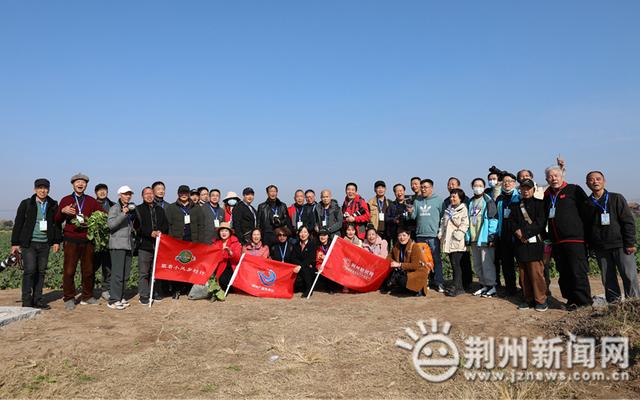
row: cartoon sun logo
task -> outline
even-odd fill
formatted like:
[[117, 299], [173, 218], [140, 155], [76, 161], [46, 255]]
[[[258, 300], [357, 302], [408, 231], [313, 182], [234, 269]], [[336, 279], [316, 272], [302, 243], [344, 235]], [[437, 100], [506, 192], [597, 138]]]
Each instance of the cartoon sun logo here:
[[196, 258], [191, 251], [187, 250], [182, 250], [175, 258], [177, 261], [183, 264], [187, 264], [188, 263], [196, 260]]
[[400, 339], [396, 340], [395, 345], [405, 350], [412, 352], [412, 361], [417, 373], [426, 380], [432, 382], [437, 383], [442, 382], [450, 378], [454, 375], [458, 368], [460, 360], [460, 355], [457, 346], [448, 336], [452, 325], [448, 322], [444, 322], [442, 326], [442, 330], [438, 332], [438, 321], [435, 319], [431, 319], [431, 325], [429, 330], [425, 324], [425, 321], [418, 321], [417, 325], [422, 335], [417, 334], [412, 328], [405, 328], [405, 332], [416, 344], [412, 344]]

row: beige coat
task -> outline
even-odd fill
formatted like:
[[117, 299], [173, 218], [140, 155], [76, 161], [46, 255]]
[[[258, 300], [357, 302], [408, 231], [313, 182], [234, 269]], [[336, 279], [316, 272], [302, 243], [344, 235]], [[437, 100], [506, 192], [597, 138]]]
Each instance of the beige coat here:
[[469, 220], [467, 208], [465, 204], [460, 204], [454, 209], [450, 206], [445, 211], [441, 220], [438, 236], [441, 242], [441, 251], [444, 253], [448, 253], [466, 251], [465, 239], [465, 235], [469, 227]]

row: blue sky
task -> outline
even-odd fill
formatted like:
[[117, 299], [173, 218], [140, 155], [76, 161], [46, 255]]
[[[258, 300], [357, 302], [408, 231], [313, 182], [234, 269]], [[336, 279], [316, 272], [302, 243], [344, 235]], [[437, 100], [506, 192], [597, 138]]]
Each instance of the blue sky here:
[[254, 187], [261, 202], [265, 185], [273, 182], [281, 188], [280, 198], [290, 201], [295, 188], [330, 188], [342, 202], [344, 183], [356, 180], [366, 198], [371, 196], [375, 179], [408, 184], [410, 176], [431, 177], [442, 194], [449, 175], [461, 177], [465, 189], [474, 176], [485, 176], [490, 164], [509, 170], [531, 168], [541, 182], [543, 170], [560, 154], [568, 161], [568, 180], [583, 184], [586, 171], [600, 168], [607, 175], [610, 189], [624, 193], [630, 199], [640, 198], [637, 158], [640, 135], [640, 1], [468, 1], [446, 2], [422, 1], [172, 1], [47, 1], [1, 0], [0, 5], [0, 123], [4, 166], [0, 179], [0, 217], [12, 216], [19, 200], [31, 193], [33, 180], [43, 175], [51, 180], [54, 199], [70, 193], [69, 177], [80, 170], [91, 177], [90, 187], [101, 181], [114, 189], [126, 183], [138, 190], [157, 179], [166, 181], [170, 200], [179, 184], [212, 186], [240, 192], [245, 185]]

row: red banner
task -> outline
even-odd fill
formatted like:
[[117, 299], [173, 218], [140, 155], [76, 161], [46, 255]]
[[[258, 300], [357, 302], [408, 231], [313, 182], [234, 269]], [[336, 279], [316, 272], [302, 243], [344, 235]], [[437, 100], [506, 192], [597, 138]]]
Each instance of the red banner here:
[[231, 286], [241, 290], [246, 293], [257, 297], [278, 298], [292, 298], [294, 293], [294, 283], [297, 275], [292, 270], [298, 266], [247, 254], [245, 253], [234, 271], [234, 276]]
[[390, 272], [390, 261], [386, 259], [373, 254], [361, 248], [350, 243], [343, 238], [335, 237], [327, 254], [324, 261], [324, 268], [321, 274], [329, 279], [355, 291], [362, 292], [376, 291], [379, 288]]
[[188, 242], [176, 239], [166, 235], [161, 235], [158, 245], [156, 262], [155, 263], [155, 279], [186, 282], [202, 285], [206, 283], [212, 274], [214, 269], [222, 255], [220, 249], [216, 249], [211, 245]]

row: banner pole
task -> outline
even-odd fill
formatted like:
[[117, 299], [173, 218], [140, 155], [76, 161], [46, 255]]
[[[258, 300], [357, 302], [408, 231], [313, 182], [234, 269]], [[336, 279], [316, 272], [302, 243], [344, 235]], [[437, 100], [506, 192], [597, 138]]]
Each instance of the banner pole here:
[[160, 233], [156, 238], [154, 253], [153, 265], [152, 270], [152, 274], [150, 292], [149, 309], [152, 305], [153, 301], [154, 288], [155, 280], [155, 273], [157, 258], [159, 248], [160, 240], [162, 234]]
[[230, 280], [228, 285], [225, 291], [225, 299], [227, 295], [229, 290], [235, 279], [239, 270], [241, 264], [246, 254], [247, 253], [243, 253]]
[[325, 256], [319, 270], [317, 271], [316, 272], [316, 276], [313, 283], [308, 295], [306, 298], [308, 300], [310, 297], [315, 287], [321, 273], [324, 269], [324, 267], [336, 241], [338, 237], [339, 236], [335, 235], [330, 246], [330, 247]]

